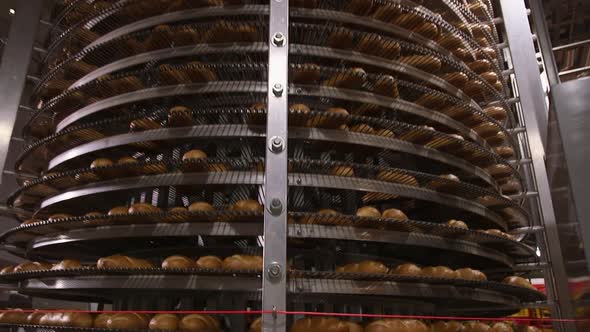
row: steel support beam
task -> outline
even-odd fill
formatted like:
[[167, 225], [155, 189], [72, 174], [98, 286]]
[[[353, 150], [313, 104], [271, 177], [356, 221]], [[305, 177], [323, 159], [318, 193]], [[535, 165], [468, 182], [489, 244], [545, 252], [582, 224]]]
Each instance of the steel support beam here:
[[[546, 276], [547, 289], [549, 301], [557, 304], [552, 307], [552, 318], [574, 318], [574, 313], [568, 286], [568, 280], [562, 256], [561, 247], [545, 162], [545, 153], [544, 142], [546, 138], [547, 122], [547, 107], [537, 64], [534, 44], [528, 20], [522, 18], [527, 17], [524, 0], [500, 0], [506, 34], [510, 46], [511, 57], [515, 73], [522, 109], [523, 117], [526, 124], [530, 155], [534, 172], [532, 178], [539, 194], [540, 223], [545, 227], [545, 235], [541, 241], [542, 247], [543, 259], [551, 264], [551, 275]], [[554, 328], [558, 331], [576, 331], [575, 324], [558, 322]]]
[[29, 0], [27, 1], [18, 1], [16, 7], [16, 12], [12, 19], [8, 39], [5, 47], [0, 66], [0, 104], [2, 108], [0, 120], [0, 171], [5, 169], [12, 134], [23, 92], [26, 83], [29, 64], [32, 57], [33, 49], [43, 6], [43, 0]]
[[286, 311], [286, 294], [287, 286], [286, 282], [287, 264], [287, 170], [288, 158], [287, 151], [288, 131], [288, 61], [289, 39], [289, 0], [270, 0], [268, 93], [267, 139], [265, 183], [264, 242], [264, 266], [263, 277], [262, 310], [273, 312], [263, 315], [263, 332], [286, 332], [286, 316], [276, 312]]
[[545, 15], [542, 0], [531, 0], [530, 5], [535, 29], [535, 33], [538, 37], [537, 41], [541, 52], [543, 61], [550, 86], [553, 86], [560, 83], [559, 71], [555, 59], [551, 40], [545, 19]]

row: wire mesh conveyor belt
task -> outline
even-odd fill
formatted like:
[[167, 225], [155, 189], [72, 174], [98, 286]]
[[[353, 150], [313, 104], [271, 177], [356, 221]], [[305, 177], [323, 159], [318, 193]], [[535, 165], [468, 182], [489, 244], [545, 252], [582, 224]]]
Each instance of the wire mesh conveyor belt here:
[[[20, 187], [7, 199], [22, 223], [0, 235], [0, 244], [13, 254], [39, 261], [0, 270], [0, 280], [23, 294], [55, 298], [113, 303], [113, 308], [150, 307], [155, 302], [192, 308], [225, 309], [237, 303], [252, 310], [260, 309], [266, 270], [262, 266], [268, 213], [276, 213], [265, 179], [274, 166], [270, 124], [274, 114], [272, 85], [274, 51], [284, 43], [288, 77], [280, 90], [287, 106], [286, 201], [285, 274], [288, 305], [322, 311], [325, 304], [344, 312], [357, 305], [367, 312], [437, 313], [464, 315], [468, 310], [491, 316], [516, 313], [526, 302], [546, 300], [517, 275], [520, 264], [536, 262], [536, 252], [515, 229], [529, 225], [529, 213], [518, 197], [526, 191], [516, 159], [520, 158], [520, 147], [512, 132], [515, 117], [504, 96], [509, 91], [502, 73], [504, 64], [490, 1], [426, 0], [290, 0], [288, 39], [276, 39], [268, 23], [276, 3], [260, 0], [64, 0], [53, 12], [44, 69], [30, 100], [37, 108], [22, 131], [30, 143], [15, 162]], [[98, 260], [127, 256], [134, 265], [105, 268]], [[242, 331], [246, 321], [227, 317], [217, 330]], [[246, 257], [254, 262], [246, 268], [226, 268], [226, 261]], [[171, 257], [181, 257], [188, 265], [170, 270], [162, 265]], [[222, 265], [205, 269], [197, 263], [203, 256]], [[205, 294], [217, 296], [204, 302], [195, 297]], [[97, 328], [83, 328], [89, 332], [104, 332]]]

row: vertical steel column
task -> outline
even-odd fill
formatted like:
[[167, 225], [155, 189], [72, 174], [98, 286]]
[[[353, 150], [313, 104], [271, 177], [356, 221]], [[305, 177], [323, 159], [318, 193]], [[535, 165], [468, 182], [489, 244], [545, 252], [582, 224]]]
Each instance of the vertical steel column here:
[[288, 78], [289, 0], [270, 0], [269, 44], [268, 93], [267, 138], [265, 185], [264, 242], [264, 259], [262, 309], [274, 313], [263, 315], [263, 332], [286, 332], [286, 316], [275, 312], [286, 310], [287, 234], [287, 193], [288, 185], [287, 181], [288, 99]]
[[532, 15], [538, 44], [541, 52], [544, 65], [550, 86], [552, 86], [560, 83], [559, 73], [559, 69], [556, 64], [551, 40], [547, 26], [542, 0], [530, 0], [531, 14]]
[[35, 38], [37, 34], [39, 22], [43, 6], [43, 0], [28, 0], [26, 1], [18, 1], [16, 7], [16, 14], [13, 16], [8, 38], [4, 51], [0, 68], [0, 104], [2, 108], [0, 120], [0, 171], [3, 171], [5, 167], [13, 130], [26, 81], [28, 69], [32, 55]]
[[[551, 267], [552, 275], [546, 278], [549, 301], [553, 303], [551, 315], [555, 318], [574, 318], [574, 313], [568, 286], [568, 281], [562, 256], [560, 242], [547, 174], [545, 163], [545, 151], [542, 138], [546, 138], [547, 112], [534, 45], [525, 7], [524, 0], [500, 0], [501, 8], [512, 61], [518, 86], [529, 145], [537, 190], [539, 194], [540, 212], [545, 230], [544, 246], [543, 250], [546, 254], [546, 258]], [[559, 324], [558, 330], [576, 331], [575, 324]]]

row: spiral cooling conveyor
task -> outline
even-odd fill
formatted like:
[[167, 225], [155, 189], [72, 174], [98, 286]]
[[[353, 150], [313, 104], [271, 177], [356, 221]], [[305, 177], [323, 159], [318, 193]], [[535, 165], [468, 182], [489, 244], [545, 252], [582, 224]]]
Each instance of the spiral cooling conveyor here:
[[[506, 99], [498, 32], [492, 22], [494, 8], [489, 1], [290, 0], [288, 37], [270, 32], [269, 19], [273, 4], [263, 0], [68, 0], [56, 10], [51, 44], [43, 61], [47, 67], [33, 94], [38, 109], [23, 132], [36, 140], [19, 157], [14, 168], [37, 177], [23, 180], [20, 189], [9, 198], [9, 205], [22, 210], [23, 224], [0, 235], [1, 242], [32, 262], [2, 269], [0, 278], [25, 295], [111, 304], [113, 310], [262, 310], [263, 275], [285, 273], [287, 308], [292, 311], [498, 317], [515, 313], [526, 303], [543, 300], [545, 296], [515, 274], [515, 264], [534, 259], [534, 249], [509, 232], [529, 224], [529, 214], [521, 202], [525, 184], [512, 161], [521, 151], [509, 131], [516, 121]], [[269, 202], [266, 182], [278, 180], [266, 164], [267, 155], [287, 147], [286, 266], [268, 272], [263, 259], [265, 216], [281, 205]], [[288, 98], [288, 139], [268, 140], [267, 119], [276, 111], [268, 99], [283, 94]], [[255, 317], [219, 314], [214, 322], [181, 329], [189, 331], [246, 331]], [[288, 48], [288, 86], [268, 87], [273, 78], [273, 48]], [[148, 320], [127, 319], [126, 323], [73, 325], [88, 328], [146, 329]], [[345, 331], [375, 331], [368, 319], [358, 319]], [[344, 324], [320, 318], [305, 321], [309, 332], [318, 324]], [[304, 329], [296, 317], [286, 317], [292, 331]], [[415, 322], [406, 331], [418, 331], [429, 322]], [[52, 325], [50, 318], [39, 325]]]

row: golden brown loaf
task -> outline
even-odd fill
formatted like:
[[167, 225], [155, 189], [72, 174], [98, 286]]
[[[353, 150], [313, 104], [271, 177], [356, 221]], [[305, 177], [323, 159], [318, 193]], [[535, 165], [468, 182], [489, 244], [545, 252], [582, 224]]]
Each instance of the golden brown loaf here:
[[392, 208], [391, 208], [384, 211], [383, 210], [382, 217], [384, 218], [393, 219], [399, 221], [405, 221], [409, 220], [409, 219], [406, 214], [402, 211], [398, 209]]
[[179, 330], [189, 332], [215, 332], [220, 331], [220, 324], [218, 320], [210, 316], [206, 315], [195, 314], [191, 314], [183, 317], [180, 321], [178, 325]]
[[54, 265], [51, 269], [54, 270], [59, 270], [72, 269], [81, 268], [82, 266], [79, 260], [71, 259], [66, 259]]
[[422, 322], [418, 320], [400, 319], [381, 319], [383, 320], [378, 320], [371, 323], [366, 326], [364, 332], [390, 332], [388, 331], [403, 332], [407, 331], [416, 332], [429, 332], [428, 326]]
[[333, 168], [332, 167], [331, 174], [337, 176], [349, 177], [353, 177], [355, 174], [354, 170], [352, 167], [348, 166], [337, 166]]
[[100, 328], [104, 329], [107, 328], [107, 323], [110, 318], [111, 318], [112, 314], [105, 313], [101, 313], [103, 314], [100, 314], [95, 318], [93, 326], [95, 328]]
[[374, 128], [366, 124], [358, 124], [351, 126], [349, 130], [352, 132], [355, 132], [369, 134], [375, 134], [375, 132]]
[[456, 272], [451, 269], [445, 266], [430, 266], [422, 268], [422, 274], [423, 276], [440, 278], [444, 278], [451, 279], [456, 278]]
[[156, 314], [149, 322], [149, 330], [159, 330], [174, 331], [178, 329], [179, 320], [177, 316], [173, 314]]
[[310, 63], [306, 63], [301, 65], [297, 65], [293, 68], [291, 77], [294, 83], [301, 84], [310, 84], [318, 81], [321, 77], [321, 73], [320, 66], [316, 64]]
[[58, 326], [62, 325], [61, 320], [62, 322], [63, 313], [53, 312], [51, 313], [47, 313], [42, 316], [39, 321], [40, 325], [54, 326]]
[[196, 265], [198, 268], [209, 269], [221, 269], [223, 265], [223, 262], [219, 257], [215, 256], [202, 256], [196, 261]]
[[161, 212], [160, 208], [159, 208], [148, 203], [135, 203], [137, 204], [133, 204], [128, 210], [129, 215], [130, 214], [148, 213], [152, 213]]
[[51, 269], [52, 265], [48, 263], [38, 262], [25, 262], [18, 265], [14, 267], [14, 273], [30, 271], [47, 270]]
[[39, 312], [32, 312], [27, 316], [26, 323], [30, 325], [40, 325], [40, 321], [44, 314], [45, 313]]
[[504, 159], [509, 159], [514, 157], [515, 155], [514, 149], [510, 147], [500, 146], [502, 147], [498, 147], [494, 148], [494, 152]]
[[380, 218], [381, 214], [378, 209], [375, 208], [370, 206], [360, 207], [356, 212], [356, 216], [361, 217], [367, 217]]
[[515, 240], [514, 236], [511, 235], [501, 231], [502, 230], [494, 229], [489, 229], [484, 231], [486, 233], [492, 235], [503, 237], [511, 240]]
[[489, 328], [490, 328], [488, 325], [481, 322], [468, 322], [464, 324], [464, 328], [463, 332], [489, 332]]
[[307, 317], [295, 321], [289, 330], [289, 332], [349, 332], [350, 330], [348, 325], [335, 318], [329, 317]]
[[67, 312], [62, 314], [60, 325], [63, 326], [83, 328], [89, 328], [93, 327], [93, 319], [92, 315], [88, 313], [78, 312]]
[[531, 289], [536, 290], [536, 288], [527, 280], [521, 277], [517, 276], [510, 276], [505, 278], [504, 278], [502, 282], [510, 285], [522, 287]]
[[97, 267], [100, 269], [125, 268], [152, 268], [154, 267], [152, 263], [146, 260], [117, 254], [118, 255], [114, 255], [100, 258], [97, 262]]
[[263, 207], [257, 201], [253, 200], [240, 200], [233, 204], [231, 208], [234, 211], [240, 211], [257, 212], [261, 212], [263, 211]]
[[127, 215], [129, 210], [128, 207], [124, 206], [118, 206], [109, 210], [108, 213], [109, 216], [116, 215]]
[[4, 275], [6, 274], [13, 273], [14, 271], [14, 266], [7, 266], [5, 267], [0, 270], [0, 275]]
[[388, 273], [389, 269], [383, 264], [379, 262], [373, 261], [361, 261], [363, 262], [347, 264], [343, 266], [336, 267], [336, 272], [341, 273], [361, 273], [380, 274], [384, 274]]
[[175, 106], [168, 110], [168, 127], [175, 127], [190, 126], [193, 120], [192, 113], [190, 109], [184, 106]]
[[508, 165], [502, 164], [497, 164], [486, 168], [486, 170], [492, 177], [497, 178], [502, 178], [508, 176], [512, 174], [512, 170]]
[[138, 160], [132, 157], [123, 157], [117, 160], [117, 164], [128, 165], [137, 164], [138, 162]]
[[443, 322], [445, 321], [437, 321], [431, 325], [431, 331], [429, 332], [462, 332], [463, 330], [463, 326], [464, 325], [459, 322], [455, 321]]
[[161, 266], [164, 269], [173, 269], [192, 268], [196, 267], [196, 264], [194, 260], [189, 258], [185, 256], [177, 255], [167, 257], [162, 263]]
[[134, 313], [117, 313], [109, 317], [106, 324], [108, 329], [137, 329], [135, 330], [143, 329], [147, 329], [149, 325], [149, 318], [145, 315]]
[[470, 280], [476, 280], [483, 281], [487, 280], [487, 277], [483, 272], [469, 268], [462, 268], [455, 270], [455, 271], [457, 278], [461, 279]]
[[22, 324], [26, 324], [27, 320], [27, 314], [26, 314], [20, 309], [16, 309], [8, 311], [7, 311], [0, 313], [0, 323]]
[[112, 166], [113, 164], [113, 163], [110, 159], [106, 158], [100, 158], [96, 159], [91, 163], [90, 168], [92, 169], [100, 167], [105, 167]]
[[248, 332], [261, 332], [262, 330], [262, 317], [258, 317], [250, 324]]
[[182, 158], [182, 161], [193, 160], [203, 159], [207, 158], [207, 154], [201, 150], [194, 149], [196, 150], [191, 150], [185, 153]]
[[499, 322], [492, 325], [488, 332], [514, 332], [513, 328], [509, 325], [507, 323], [501, 322]]
[[377, 178], [379, 180], [402, 184], [410, 186], [418, 186], [419, 184], [415, 177], [400, 171], [390, 170], [379, 171]]
[[393, 270], [393, 274], [405, 275], [410, 276], [418, 276], [422, 275], [422, 269], [418, 266], [414, 264], [410, 263], [407, 263], [396, 266], [397, 267]]
[[460, 220], [459, 220], [452, 219], [447, 221], [447, 225], [453, 227], [455, 227], [465, 229], [469, 229], [468, 225], [464, 222]]
[[215, 208], [210, 204], [206, 202], [195, 202], [188, 206], [188, 211], [192, 212], [203, 211], [207, 212], [211, 211], [215, 211]]
[[239, 255], [232, 255], [234, 256], [227, 257], [223, 260], [222, 264], [222, 268], [232, 270], [262, 270], [263, 265], [263, 261], [261, 256]]
[[188, 211], [189, 210], [185, 207], [173, 207], [168, 210], [169, 213], [184, 213]]

